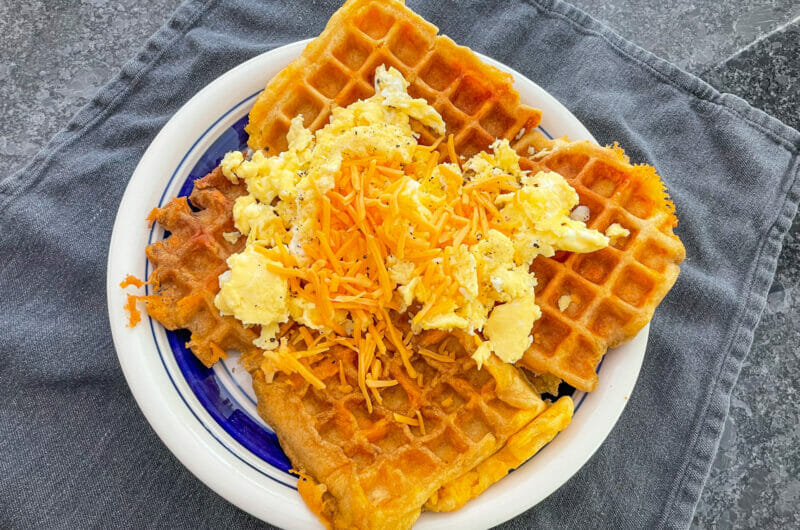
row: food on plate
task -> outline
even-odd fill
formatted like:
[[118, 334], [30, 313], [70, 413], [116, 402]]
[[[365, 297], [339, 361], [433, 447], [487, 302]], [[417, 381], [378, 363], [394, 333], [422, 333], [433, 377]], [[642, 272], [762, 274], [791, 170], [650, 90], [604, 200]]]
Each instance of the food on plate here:
[[511, 437], [502, 449], [479, 464], [472, 470], [447, 483], [428, 499], [424, 508], [434, 511], [453, 511], [479, 495], [494, 483], [525, 462], [532, 455], [553, 439], [554, 435], [564, 429], [570, 422], [573, 410], [573, 401], [565, 396], [556, 401], [526, 426]]
[[[236, 199], [247, 193], [243, 182], [233, 185], [218, 168], [197, 182], [189, 199], [198, 209], [193, 212], [185, 198], [175, 199], [155, 212], [154, 219], [172, 234], [147, 248], [154, 270], [150, 278], [156, 291], [146, 298], [148, 313], [171, 329], [186, 328], [192, 331], [190, 346], [210, 363], [230, 349], [242, 350], [241, 364], [252, 373], [260, 414], [275, 429], [289, 458], [304, 477], [297, 486], [310, 508], [335, 527], [409, 527], [425, 502], [443, 488], [443, 501], [429, 507], [443, 512], [465, 502], [464, 494], [479, 490], [469, 482], [457, 479], [513, 441], [513, 447], [486, 465], [492, 470], [487, 486], [509, 470], [512, 455], [524, 462], [568, 423], [573, 409], [568, 396], [558, 408], [541, 399], [525, 379], [520, 370], [491, 356], [479, 371], [469, 353], [475, 344], [467, 334], [452, 334], [436, 329], [415, 336], [409, 333], [408, 321], [393, 323], [406, 336], [416, 377], [409, 377], [401, 358], [389, 349], [385, 355], [373, 346], [371, 363], [346, 344], [335, 344], [321, 355], [302, 357], [300, 361], [326, 388], [319, 388], [300, 373], [275, 372], [271, 383], [262, 369], [264, 352], [252, 344], [260, 335], [231, 316], [222, 316], [214, 305], [220, 275], [227, 269], [226, 259], [244, 248], [244, 237], [232, 244], [222, 235], [234, 230], [232, 210]], [[286, 325], [278, 336], [285, 339], [287, 353], [310, 352], [325, 338], [315, 330], [298, 324]], [[366, 363], [379, 386], [370, 386], [371, 413], [358, 383]], [[554, 407], [560, 421], [536, 422], [540, 414]], [[398, 383], [382, 388], [379, 382], [392, 378]]]
[[573, 142], [538, 138], [536, 153], [521, 160], [521, 166], [530, 171], [556, 171], [578, 192], [580, 204], [589, 211], [587, 225], [609, 237], [610, 243], [606, 248], [587, 254], [559, 253], [552, 257], [538, 256], [531, 267], [537, 278], [536, 299], [543, 316], [534, 323], [532, 342], [519, 364], [536, 373], [554, 375], [580, 390], [593, 391], [597, 384], [597, 367], [607, 349], [631, 340], [650, 320], [656, 308], [677, 279], [680, 264], [685, 256], [685, 249], [673, 230], [677, 223], [673, 205], [653, 167], [645, 165], [632, 165], [619, 147], [601, 147], [590, 142]]
[[567, 426], [574, 410], [568, 395], [552, 402], [541, 393], [556, 395], [561, 381], [590, 392], [597, 384], [596, 368], [607, 348], [634, 337], [677, 278], [684, 250], [673, 229], [677, 221], [660, 179], [652, 167], [631, 165], [620, 148], [544, 137], [537, 129], [542, 114], [520, 103], [511, 77], [481, 62], [470, 50], [456, 45], [398, 1], [350, 0], [332, 17], [323, 33], [266, 86], [249, 115], [249, 152], [230, 152], [212, 173], [196, 181], [189, 200], [177, 198], [150, 214], [171, 235], [149, 246], [152, 294], [143, 297], [148, 314], [170, 329], [189, 329], [191, 350], [208, 367], [235, 349], [252, 377], [260, 414], [274, 430], [300, 478], [297, 488], [311, 510], [333, 528], [410, 527], [423, 510], [454, 511], [529, 458]]
[[246, 237], [245, 248], [227, 259], [229, 270], [222, 274], [215, 304], [222, 315], [232, 315], [246, 325], [261, 327], [255, 345], [265, 350], [265, 364], [285, 368], [277, 335], [282, 325], [290, 321], [342, 338], [368, 332], [382, 351], [384, 338], [378, 326], [386, 324], [388, 338], [408, 366], [408, 353], [389, 324], [391, 313], [407, 314], [413, 335], [425, 330], [461, 331], [475, 338], [478, 368], [492, 353], [505, 362], [517, 362], [531, 343], [531, 329], [540, 312], [533, 297], [536, 279], [529, 269], [536, 256], [553, 256], [557, 250], [586, 253], [607, 247], [609, 238], [569, 217], [579, 198], [559, 174], [547, 170], [532, 175], [521, 171], [518, 157], [506, 139], [495, 141], [489, 148], [460, 163], [458, 158], [439, 164], [439, 153], [417, 143], [410, 119], [445, 134], [444, 120], [425, 100], [409, 97], [406, 82], [397, 70], [378, 67], [375, 74], [376, 95], [333, 110], [329, 123], [314, 134], [302, 126], [302, 115], [293, 118], [287, 150], [270, 157], [259, 149], [246, 161], [241, 152], [229, 152], [221, 162], [222, 172], [232, 183], [245, 182], [248, 193], [233, 204], [234, 227]]
[[[298, 486], [300, 494], [314, 513], [334, 528], [408, 528], [417, 519], [424, 504], [443, 488], [445, 497], [456, 501], [435, 506], [441, 510], [455, 509], [474, 491], [460, 478], [498, 452], [529, 426], [547, 442], [570, 421], [572, 406], [555, 409], [562, 421], [545, 425], [535, 423], [543, 412], [552, 408], [533, 391], [518, 368], [490, 357], [480, 370], [468, 354], [469, 336], [438, 331], [425, 331], [411, 339], [408, 349], [418, 353], [409, 361], [418, 377], [411, 378], [397, 353], [368, 352], [378, 381], [392, 381], [391, 386], [369, 387], [373, 403], [371, 412], [357, 383], [365, 352], [342, 346], [331, 349], [322, 362], [311, 366], [326, 388], [320, 388], [297, 375], [288, 377], [279, 372], [270, 383], [263, 369], [252, 372], [260, 415], [273, 426], [291, 462], [305, 476]], [[523, 437], [517, 443], [522, 461], [533, 455], [541, 446]], [[489, 484], [504, 476], [500, 472], [484, 476]], [[507, 463], [500, 459], [493, 468], [501, 468]]]

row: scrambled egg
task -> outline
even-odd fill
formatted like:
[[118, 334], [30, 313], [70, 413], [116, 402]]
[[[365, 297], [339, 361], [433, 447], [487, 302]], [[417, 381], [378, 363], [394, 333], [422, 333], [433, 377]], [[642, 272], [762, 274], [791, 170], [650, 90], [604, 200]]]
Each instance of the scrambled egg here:
[[248, 246], [240, 253], [231, 255], [227, 261], [229, 269], [220, 276], [219, 281], [222, 288], [215, 299], [215, 304], [222, 315], [232, 315], [247, 325], [262, 325], [262, 336], [256, 340], [256, 346], [271, 350], [275, 345], [275, 336], [279, 323], [287, 320], [289, 315], [287, 287], [283, 278], [270, 272], [267, 268], [270, 261], [258, 252], [254, 246]]
[[564, 294], [557, 300], [557, 304], [559, 311], [564, 312], [569, 306], [572, 302], [572, 297], [568, 294]]
[[[441, 255], [432, 264], [450, 272], [452, 289], [443, 297], [443, 285], [425, 280], [419, 264], [390, 254], [384, 264], [391, 287], [391, 303], [408, 317], [415, 334], [425, 329], [459, 330], [482, 335], [473, 356], [480, 365], [493, 353], [506, 362], [516, 362], [531, 344], [531, 329], [541, 313], [533, 295], [537, 280], [529, 268], [537, 255], [551, 256], [558, 250], [589, 253], [609, 245], [609, 238], [569, 216], [578, 203], [578, 195], [557, 172], [542, 172], [532, 176], [519, 168], [519, 158], [506, 140], [496, 140], [488, 152], [479, 153], [460, 166], [456, 164], [438, 164], [420, 181], [407, 173], [398, 177], [395, 197], [400, 209], [433, 223], [433, 212], [465, 194], [468, 189], [503, 187], [490, 207], [499, 213], [502, 225], [477, 234], [471, 244], [461, 241], [443, 247]], [[425, 100], [412, 98], [407, 92], [408, 84], [397, 70], [380, 66], [375, 73], [375, 96], [332, 111], [330, 123], [314, 134], [303, 127], [302, 115], [294, 118], [287, 136], [288, 150], [274, 157], [257, 150], [249, 159], [236, 152], [227, 154], [221, 165], [224, 175], [233, 182], [245, 181], [248, 194], [237, 199], [232, 210], [236, 229], [248, 239], [245, 250], [228, 258], [230, 270], [219, 276], [220, 290], [214, 302], [222, 315], [232, 315], [246, 324], [262, 326], [256, 345], [267, 350], [276, 348], [278, 326], [291, 319], [320, 331], [331, 331], [316, 305], [292, 293], [287, 277], [271, 272], [286, 266], [268, 258], [266, 251], [282, 246], [301, 270], [313, 264], [303, 248], [319, 236], [314, 232], [320, 215], [318, 199], [332, 191], [343, 174], [343, 161], [377, 156], [400, 161], [401, 167], [418, 162], [420, 149], [411, 124], [413, 120], [444, 136], [445, 126], [441, 116]], [[352, 333], [354, 322], [347, 310], [335, 310], [332, 324]], [[418, 237], [409, 220], [408, 238]], [[234, 241], [238, 234], [226, 234], [226, 239]]]
[[629, 237], [630, 231], [618, 223], [614, 223], [609, 225], [605, 232], [606, 237], [613, 241], [617, 239]]

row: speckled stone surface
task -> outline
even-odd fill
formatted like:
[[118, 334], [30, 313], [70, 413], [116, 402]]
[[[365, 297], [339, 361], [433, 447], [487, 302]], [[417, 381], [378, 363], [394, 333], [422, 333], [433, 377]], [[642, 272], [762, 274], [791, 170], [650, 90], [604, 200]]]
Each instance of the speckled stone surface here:
[[[699, 528], [800, 528], [800, 372], [797, 368], [800, 357], [800, 216], [785, 240], [774, 284], [751, 351], [731, 400], [731, 410], [716, 458], [692, 526]], [[21, 168], [118, 69], [177, 6], [180, 0], [138, 0], [134, 2], [90, 0], [1, 0], [0, 7], [0, 165], [9, 173]], [[579, 6], [630, 40], [700, 76], [719, 89], [737, 95], [795, 127], [800, 125], [800, 2], [789, 0], [759, 0], [650, 2], [643, 0], [572, 0]]]
[[697, 73], [729, 57], [755, 40], [800, 16], [800, 2], [793, 0], [674, 0], [665, 2], [654, 0], [572, 0], [572, 3], [608, 25], [624, 37], [693, 73]]
[[800, 18], [752, 44], [725, 61], [714, 65], [701, 72], [700, 76], [708, 82], [721, 90], [732, 93], [745, 99], [755, 106], [781, 119], [787, 124], [800, 129], [800, 87], [797, 82], [800, 78]]
[[0, 0], [0, 155], [0, 166], [11, 172], [18, 169], [48, 141], [93, 94], [111, 78], [179, 4], [181, 0], [137, 0], [133, 2], [94, 0]]

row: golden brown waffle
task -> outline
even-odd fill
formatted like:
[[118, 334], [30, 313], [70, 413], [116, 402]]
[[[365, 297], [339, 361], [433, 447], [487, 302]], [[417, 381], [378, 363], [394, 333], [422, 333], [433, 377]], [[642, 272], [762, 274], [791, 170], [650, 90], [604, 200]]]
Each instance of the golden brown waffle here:
[[454, 511], [482, 493], [492, 485], [529, 459], [548, 443], [570, 423], [573, 411], [573, 403], [570, 397], [565, 396], [558, 400], [521, 430], [512, 436], [501, 450], [491, 456], [463, 475], [441, 487], [426, 503], [425, 508], [434, 511]]
[[[514, 147], [527, 154], [529, 148], [540, 148], [538, 154], [520, 162], [525, 169], [558, 171], [577, 190], [581, 205], [588, 207], [590, 214], [587, 226], [603, 232], [614, 222], [631, 232], [629, 236], [613, 240], [608, 248], [588, 254], [559, 253], [551, 258], [538, 257], [531, 266], [538, 280], [536, 295], [543, 314], [533, 327], [534, 341], [520, 363], [535, 372], [554, 374], [580, 390], [592, 391], [597, 385], [596, 368], [606, 350], [633, 338], [651, 319], [656, 308], [677, 279], [680, 264], [685, 257], [685, 248], [672, 229], [677, 223], [672, 204], [667, 197], [662, 183], [652, 166], [632, 166], [620, 148], [601, 147], [589, 142], [548, 141], [538, 138], [535, 145], [522, 140]], [[559, 308], [559, 299], [566, 295], [572, 299], [563, 312]]]
[[[541, 112], [521, 104], [511, 76], [481, 62], [471, 50], [457, 45], [445, 36], [437, 35], [438, 29], [410, 10], [400, 1], [349, 0], [331, 18], [322, 34], [311, 42], [299, 57], [270, 81], [254, 105], [247, 128], [250, 147], [276, 153], [286, 149], [286, 134], [293, 117], [302, 113], [306, 127], [315, 130], [325, 125], [334, 106], [344, 106], [374, 94], [374, 70], [381, 64], [398, 69], [410, 84], [409, 91], [413, 96], [425, 98], [440, 112], [447, 126], [447, 134], [453, 134], [457, 153], [465, 157], [484, 150], [497, 138], [513, 139], [523, 130], [532, 131], [539, 125]], [[421, 143], [430, 145], [436, 138], [420, 127]]]
[[149, 280], [153, 287], [153, 294], [145, 298], [147, 313], [169, 329], [188, 329], [191, 333], [191, 340], [187, 345], [206, 366], [210, 367], [229, 349], [239, 350], [245, 354], [258, 352], [251, 342], [258, 336], [252, 329], [245, 328], [234, 317], [221, 317], [213, 302], [218, 289], [218, 276], [227, 269], [226, 259], [233, 253], [241, 251], [244, 246], [244, 237], [233, 245], [224, 239], [222, 233], [234, 231], [231, 211], [234, 200], [247, 191], [243, 185], [233, 186], [222, 174], [218, 167], [211, 173], [196, 181], [189, 199], [199, 210], [193, 212], [185, 198], [176, 198], [162, 208], [156, 209], [151, 213], [151, 219], [157, 221], [165, 230], [172, 232], [170, 236], [147, 247], [146, 254], [154, 268]]
[[[298, 375], [278, 375], [269, 383], [260, 370], [253, 373], [254, 388], [258, 397], [258, 412], [274, 429], [283, 447], [296, 469], [310, 477], [299, 489], [311, 508], [335, 528], [408, 528], [417, 519], [424, 502], [442, 486], [457, 479], [499, 450], [509, 438], [533, 420], [546, 407], [516, 368], [494, 358], [480, 370], [449, 333], [424, 333], [420, 339], [425, 346], [435, 349], [428, 337], [446, 336], [445, 352], [455, 356], [455, 362], [442, 362], [417, 354], [412, 362], [424, 383], [409, 378], [397, 355], [379, 355], [384, 371], [401, 383], [381, 391], [382, 403], [376, 403], [372, 415], [367, 412], [363, 395], [357, 387], [357, 361], [355, 353], [345, 347], [327, 354], [312, 369], [326, 384], [325, 390], [318, 390]], [[394, 413], [410, 418], [418, 418], [422, 418], [421, 426], [411, 426], [398, 421]], [[342, 386], [338, 366], [341, 362], [348, 386]]]

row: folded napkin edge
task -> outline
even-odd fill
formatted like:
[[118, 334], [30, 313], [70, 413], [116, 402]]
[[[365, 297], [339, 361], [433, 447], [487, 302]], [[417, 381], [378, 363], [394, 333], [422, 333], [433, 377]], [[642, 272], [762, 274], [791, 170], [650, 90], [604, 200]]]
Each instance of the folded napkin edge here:
[[767, 294], [774, 278], [784, 237], [791, 227], [800, 202], [800, 155], [794, 154], [786, 173], [792, 180], [774, 222], [763, 239], [757, 254], [748, 284], [747, 294], [736, 317], [737, 324], [731, 328], [725, 353], [720, 361], [717, 376], [709, 389], [697, 426], [688, 444], [683, 464], [659, 519], [658, 528], [672, 527], [679, 528], [689, 526], [715, 457], [728, 412], [731, 394], [740, 374], [743, 362], [751, 348], [755, 332], [767, 302]]

